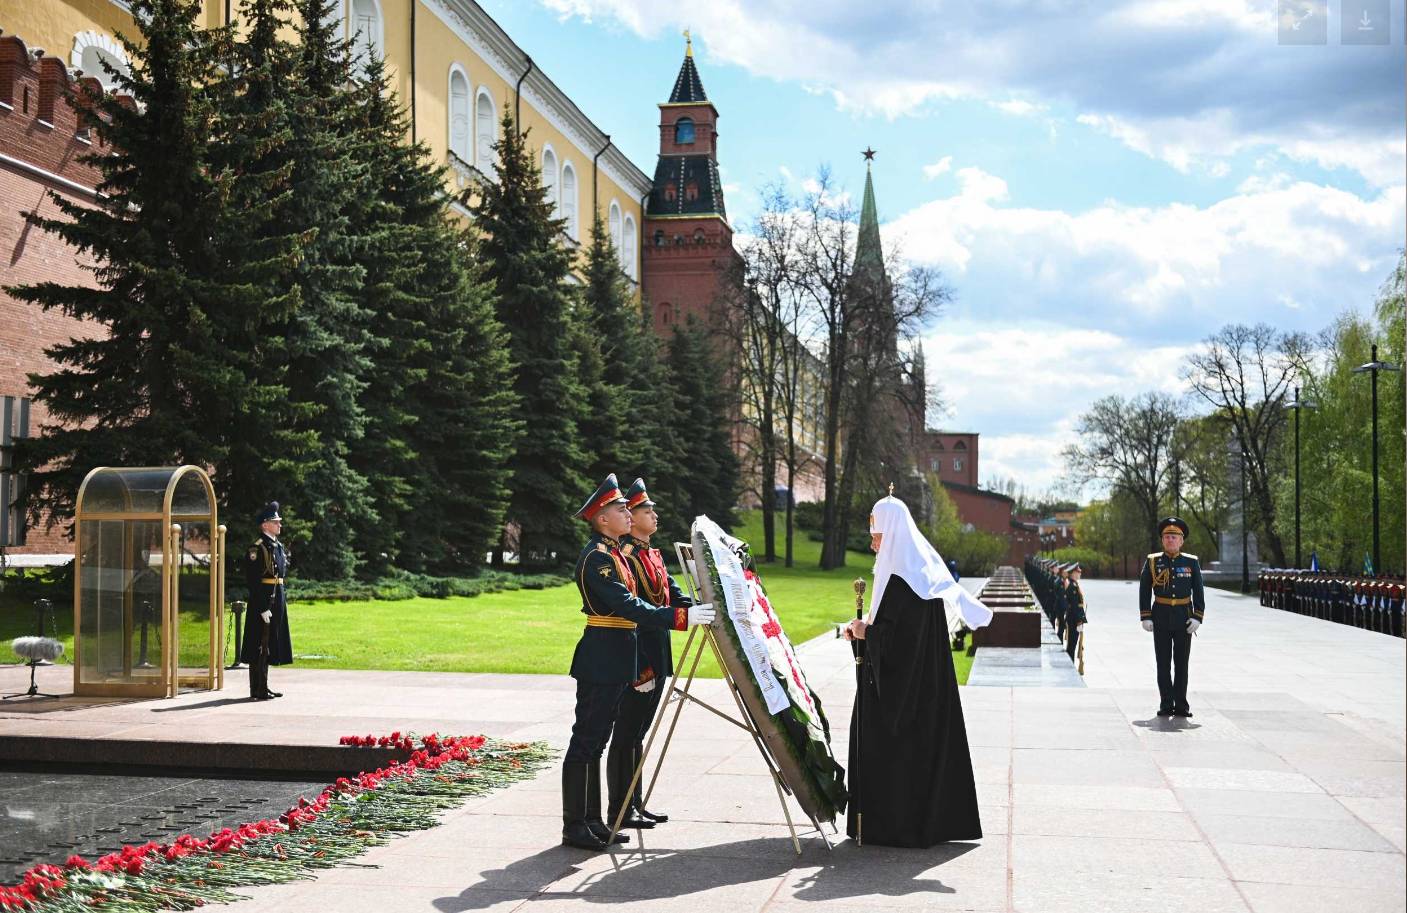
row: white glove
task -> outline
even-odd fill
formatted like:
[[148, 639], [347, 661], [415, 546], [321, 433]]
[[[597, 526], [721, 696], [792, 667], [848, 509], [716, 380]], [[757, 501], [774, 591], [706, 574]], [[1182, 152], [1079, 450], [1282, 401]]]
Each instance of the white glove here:
[[714, 621], [716, 614], [712, 603], [702, 603], [688, 607], [688, 624], [689, 626], [710, 624]]
[[1083, 630], [1086, 624], [1081, 623], [1076, 626], [1076, 631], [1082, 633]]
[[1187, 625], [1187, 630], [1189, 634], [1194, 634], [1200, 626], [1201, 622], [1195, 619], [1189, 619]]
[[1145, 631], [1151, 633], [1153, 632], [1154, 628], [1153, 622], [1150, 620], [1142, 620], [1142, 626]]
[[656, 678], [652, 678], [641, 684], [633, 686], [634, 690], [641, 693], [648, 693], [654, 690], [656, 683]]
[[272, 617], [272, 612], [268, 610], [262, 612], [260, 616], [265, 624], [270, 624]]

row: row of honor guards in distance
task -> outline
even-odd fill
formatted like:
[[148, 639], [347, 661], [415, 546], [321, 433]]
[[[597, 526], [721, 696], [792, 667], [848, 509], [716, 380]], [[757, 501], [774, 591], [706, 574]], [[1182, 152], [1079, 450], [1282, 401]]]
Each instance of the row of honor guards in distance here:
[[1259, 574], [1260, 605], [1266, 606], [1399, 637], [1404, 637], [1404, 597], [1407, 593], [1403, 578], [1358, 576], [1319, 571], [1268, 569]]
[[[1078, 562], [1060, 563], [1048, 558], [1027, 556], [1025, 570], [1027, 579], [1050, 623], [1065, 645], [1066, 652], [1074, 663], [1081, 650], [1086, 622], [1085, 598], [1080, 583], [1082, 568]], [[1083, 674], [1082, 660], [1079, 671]]]

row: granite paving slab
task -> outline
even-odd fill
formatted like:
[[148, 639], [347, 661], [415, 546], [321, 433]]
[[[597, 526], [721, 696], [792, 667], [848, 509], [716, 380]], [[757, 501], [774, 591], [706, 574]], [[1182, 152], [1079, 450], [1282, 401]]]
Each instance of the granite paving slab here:
[[[1193, 646], [1191, 721], [1157, 718], [1150, 640], [1137, 624], [1133, 586], [1118, 581], [1086, 581], [1090, 637], [1081, 687], [1053, 686], [1047, 667], [1069, 661], [1052, 642], [1033, 657], [989, 655], [987, 667], [1013, 676], [1004, 684], [971, 683], [961, 691], [985, 838], [915, 851], [804, 836], [797, 857], [767, 772], [745, 733], [693, 706], [685, 708], [650, 804], [673, 818], [612, 854], [598, 856], [560, 847], [559, 768], [446, 813], [442, 825], [369, 851], [359, 867], [324, 873], [313, 881], [248, 890], [232, 913], [292, 910], [507, 910], [741, 911], [964, 910], [979, 913], [1181, 913], [1295, 913], [1302, 910], [1403, 911], [1407, 689], [1403, 642], [1261, 608], [1254, 599], [1209, 591], [1208, 621]], [[48, 709], [0, 707], [0, 735], [52, 733], [88, 739], [140, 737], [156, 751], [183, 740], [331, 744], [343, 733], [418, 728], [538, 739], [564, 748], [571, 724], [572, 682], [563, 675], [522, 676], [313, 671], [275, 670], [289, 697], [261, 706], [240, 699], [244, 681], [234, 673], [225, 692], [149, 702], [62, 702]], [[800, 660], [828, 710], [836, 755], [844, 765], [854, 690], [853, 664], [844, 642], [820, 639], [799, 647]], [[719, 682], [694, 686], [717, 707], [732, 705]], [[0, 687], [11, 691], [27, 670], [0, 666]], [[60, 686], [68, 667], [41, 670]], [[17, 783], [0, 770], [0, 790]]]

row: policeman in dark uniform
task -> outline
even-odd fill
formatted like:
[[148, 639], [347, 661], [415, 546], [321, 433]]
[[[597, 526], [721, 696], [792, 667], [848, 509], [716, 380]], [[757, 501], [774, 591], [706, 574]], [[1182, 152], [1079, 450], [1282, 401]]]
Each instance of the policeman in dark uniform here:
[[1070, 566], [1068, 573], [1068, 581], [1065, 592], [1064, 603], [1065, 616], [1064, 621], [1067, 638], [1066, 650], [1072, 661], [1076, 658], [1077, 646], [1082, 635], [1083, 628], [1087, 620], [1085, 608], [1085, 600], [1079, 583], [1083, 568], [1076, 562]]
[[[690, 624], [709, 624], [715, 617], [711, 603], [694, 606], [658, 606], [640, 598], [638, 583], [620, 549], [620, 541], [631, 530], [632, 514], [615, 478], [611, 473], [576, 515], [589, 523], [593, 531], [577, 563], [574, 576], [581, 595], [586, 624], [573, 656], [570, 674], [577, 680], [575, 721], [563, 764], [563, 844], [596, 852], [608, 848], [609, 830], [601, 816], [600, 758], [609, 737], [622, 696], [640, 677], [638, 628], [685, 630]], [[617, 835], [615, 842], [625, 842], [624, 835]]]
[[[1163, 550], [1148, 555], [1140, 574], [1139, 612], [1143, 628], [1154, 635], [1160, 703], [1159, 716], [1189, 717], [1193, 715], [1187, 702], [1188, 668], [1191, 640], [1204, 618], [1205, 601], [1201, 569], [1196, 556], [1181, 551], [1188, 529], [1186, 523], [1177, 517], [1169, 517], [1159, 524]], [[1170, 675], [1169, 664], [1175, 668], [1175, 674]]]
[[[612, 733], [606, 768], [608, 791], [608, 822], [613, 821], [625, 801], [635, 769], [644, 753], [643, 742], [673, 671], [670, 631], [652, 628], [641, 628], [636, 631], [639, 654], [640, 675], [622, 697]], [[621, 550], [636, 580], [641, 598], [652, 604], [672, 608], [689, 607], [693, 602], [679, 587], [668, 571], [660, 549], [650, 547], [650, 540], [658, 528], [659, 520], [643, 479], [637, 478], [625, 494], [632, 516], [631, 532], [622, 540]], [[637, 782], [622, 827], [649, 828], [668, 820], [668, 816], [644, 810], [641, 783]]]
[[265, 700], [283, 695], [268, 688], [268, 666], [290, 664], [293, 660], [287, 612], [285, 581], [290, 562], [289, 552], [277, 538], [283, 526], [277, 501], [268, 503], [255, 517], [262, 533], [246, 552], [244, 563], [245, 576], [249, 597], [240, 662], [248, 664], [251, 699]]

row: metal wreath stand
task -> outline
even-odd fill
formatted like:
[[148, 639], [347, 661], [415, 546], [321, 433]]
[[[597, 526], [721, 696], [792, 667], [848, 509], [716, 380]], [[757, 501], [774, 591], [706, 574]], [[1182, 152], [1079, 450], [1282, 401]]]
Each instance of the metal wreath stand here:
[[[741, 696], [738, 685], [723, 658], [712, 626], [693, 626], [690, 631], [661, 708], [656, 715], [642, 753], [625, 794], [631, 796], [642, 779], [646, 764], [670, 703], [676, 706], [641, 804], [647, 805], [655, 787], [685, 703], [691, 702], [749, 733], [772, 778], [796, 855], [802, 854], [799, 836], [820, 836], [829, 851], [834, 849], [831, 841], [815, 816], [803, 809], [813, 827], [798, 833], [786, 797], [795, 794], [765, 743], [754, 718]], [[706, 650], [711, 651], [721, 671], [726, 687], [742, 719], [735, 718], [691, 693], [697, 667]], [[674, 546], [691, 598], [697, 603], [699, 599], [692, 543], [675, 542]], [[611, 823], [611, 839], [619, 832], [630, 803], [625, 801]], [[688, 672], [682, 688], [678, 686], [682, 671], [687, 664]], [[637, 828], [637, 838], [643, 845], [643, 836]], [[625, 850], [625, 856], [633, 855], [636, 850]], [[838, 828], [832, 822], [832, 831], [838, 835]], [[727, 614], [724, 606], [719, 611], [720, 616]]]

